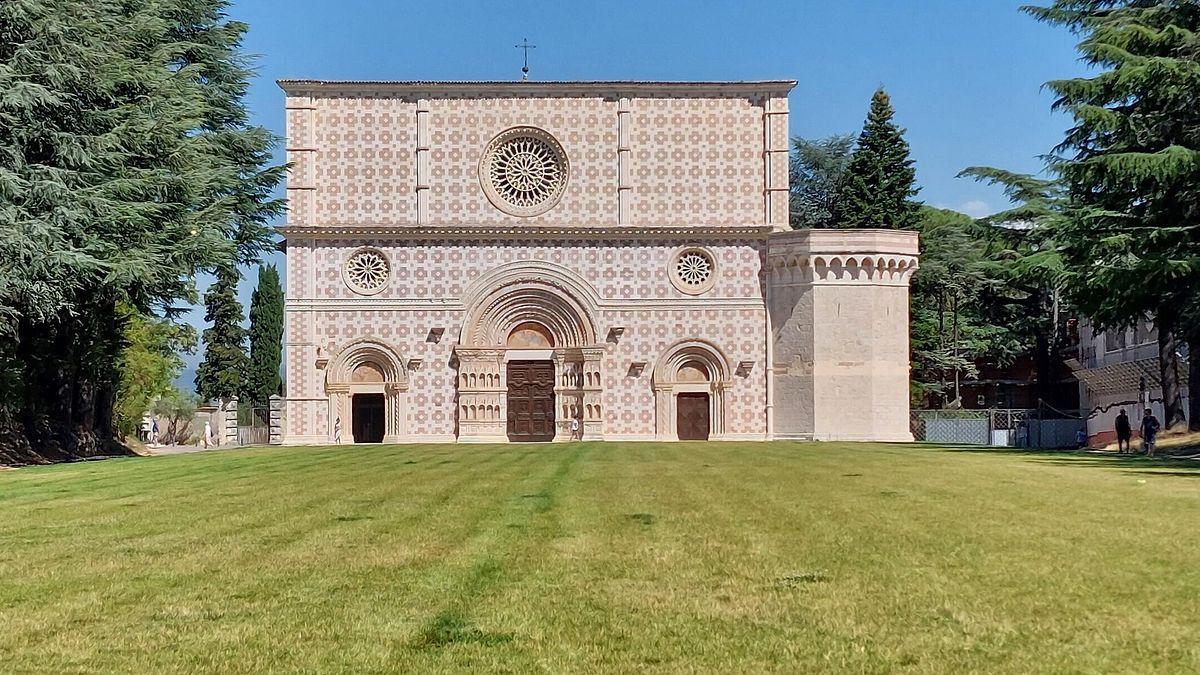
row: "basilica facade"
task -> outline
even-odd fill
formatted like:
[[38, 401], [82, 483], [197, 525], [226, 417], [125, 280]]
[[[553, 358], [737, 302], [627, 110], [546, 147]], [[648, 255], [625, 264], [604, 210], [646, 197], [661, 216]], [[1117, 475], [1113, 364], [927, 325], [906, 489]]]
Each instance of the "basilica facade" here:
[[279, 82], [287, 97], [288, 190], [286, 336], [287, 388], [281, 442], [295, 444], [370, 442], [509, 442], [583, 440], [908, 439], [908, 281], [918, 262], [915, 234], [888, 230], [792, 231], [788, 225], [788, 93], [795, 82], [345, 82], [290, 80]]

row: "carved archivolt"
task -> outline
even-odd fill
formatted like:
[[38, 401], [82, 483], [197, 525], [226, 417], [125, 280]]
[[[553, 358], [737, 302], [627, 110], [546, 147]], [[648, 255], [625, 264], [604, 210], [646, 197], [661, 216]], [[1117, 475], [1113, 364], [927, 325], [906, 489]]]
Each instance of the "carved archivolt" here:
[[770, 270], [773, 280], [788, 282], [869, 282], [893, 285], [905, 285], [909, 283], [911, 276], [919, 267], [916, 256], [896, 255], [840, 254], [772, 253], [769, 260]]
[[685, 339], [674, 343], [664, 351], [655, 365], [653, 376], [653, 383], [655, 387], [671, 386], [688, 378], [680, 379], [681, 372], [687, 374], [698, 365], [704, 365], [710, 382], [728, 384], [731, 380], [732, 373], [728, 359], [720, 348], [707, 340], [697, 339]]
[[331, 385], [338, 384], [348, 384], [355, 381], [355, 374], [362, 365], [378, 372], [384, 383], [391, 384], [401, 390], [407, 390], [408, 383], [406, 370], [400, 357], [389, 345], [375, 338], [363, 337], [351, 341], [342, 346], [331, 360], [327, 370], [326, 382]]
[[470, 347], [497, 347], [506, 345], [512, 329], [526, 323], [536, 323], [548, 329], [556, 347], [583, 347], [597, 344], [597, 335], [595, 318], [598, 295], [590, 285], [576, 274], [562, 267], [539, 261], [524, 261], [501, 266], [480, 277], [464, 293], [464, 304], [468, 307], [460, 340], [462, 345]]

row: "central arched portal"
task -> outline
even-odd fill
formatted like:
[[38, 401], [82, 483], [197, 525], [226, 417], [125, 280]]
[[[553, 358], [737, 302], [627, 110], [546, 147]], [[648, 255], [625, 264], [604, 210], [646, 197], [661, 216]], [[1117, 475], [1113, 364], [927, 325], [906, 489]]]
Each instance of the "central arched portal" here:
[[603, 433], [601, 371], [603, 347], [597, 344], [595, 325], [595, 291], [564, 267], [533, 261], [504, 266], [479, 278], [464, 298], [468, 309], [456, 355], [458, 363], [458, 438], [460, 442], [528, 442], [602, 438]]
[[506, 356], [519, 353], [526, 358], [508, 360], [505, 369], [507, 389], [506, 396], [506, 437], [513, 442], [529, 442], [552, 441], [556, 435], [555, 392], [555, 370], [553, 357], [554, 339], [552, 332], [542, 324], [535, 322], [524, 322], [513, 328], [508, 337]]

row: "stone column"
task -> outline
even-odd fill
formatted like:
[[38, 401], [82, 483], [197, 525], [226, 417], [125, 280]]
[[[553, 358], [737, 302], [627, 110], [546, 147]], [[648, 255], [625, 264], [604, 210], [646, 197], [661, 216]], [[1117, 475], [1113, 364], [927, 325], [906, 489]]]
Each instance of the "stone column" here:
[[332, 443], [353, 443], [353, 436], [351, 424], [349, 404], [349, 386], [344, 384], [327, 386], [329, 416], [326, 441]]
[[278, 395], [272, 395], [269, 399], [269, 445], [283, 445], [285, 436], [284, 431], [285, 427], [284, 422], [284, 407], [285, 399]]
[[918, 264], [918, 238], [915, 232], [888, 230], [833, 230], [796, 231], [769, 235], [769, 310], [773, 322], [774, 438], [790, 439], [912, 441], [909, 425], [909, 281]]
[[656, 438], [660, 440], [673, 440], [677, 439], [676, 427], [674, 394], [672, 385], [655, 383], [653, 388], [655, 400]]
[[387, 383], [385, 387], [385, 428], [384, 443], [402, 443], [407, 434], [406, 413], [404, 403], [404, 391], [398, 383]]

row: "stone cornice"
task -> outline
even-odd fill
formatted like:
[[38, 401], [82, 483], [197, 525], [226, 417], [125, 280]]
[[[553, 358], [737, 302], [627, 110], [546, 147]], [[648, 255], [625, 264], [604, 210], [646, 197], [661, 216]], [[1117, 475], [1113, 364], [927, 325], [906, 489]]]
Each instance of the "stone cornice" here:
[[283, 79], [276, 82], [287, 95], [297, 97], [386, 97], [421, 98], [432, 95], [442, 97], [557, 97], [561, 96], [619, 98], [709, 97], [749, 98], [763, 95], [785, 97], [796, 84], [795, 80], [726, 81], [500, 81], [354, 81]]
[[917, 232], [874, 229], [831, 229], [827, 230], [803, 230], [773, 235], [769, 238], [768, 265], [772, 283], [779, 286], [822, 284], [829, 285], [861, 285], [906, 286], [919, 265], [919, 241]]
[[774, 230], [770, 225], [693, 226], [640, 227], [636, 226], [485, 226], [458, 225], [438, 226], [341, 226], [337, 225], [315, 226], [286, 225], [275, 228], [287, 239], [318, 239], [383, 238], [401, 240], [412, 239], [421, 240], [459, 238], [571, 240], [576, 239], [608, 239], [617, 238], [629, 240], [684, 239], [689, 240], [739, 238], [764, 238]]
[[805, 229], [775, 233], [770, 238], [770, 250], [773, 255], [777, 252], [818, 254], [892, 254], [914, 256], [919, 255], [919, 238], [916, 232], [903, 230], [881, 229]]

